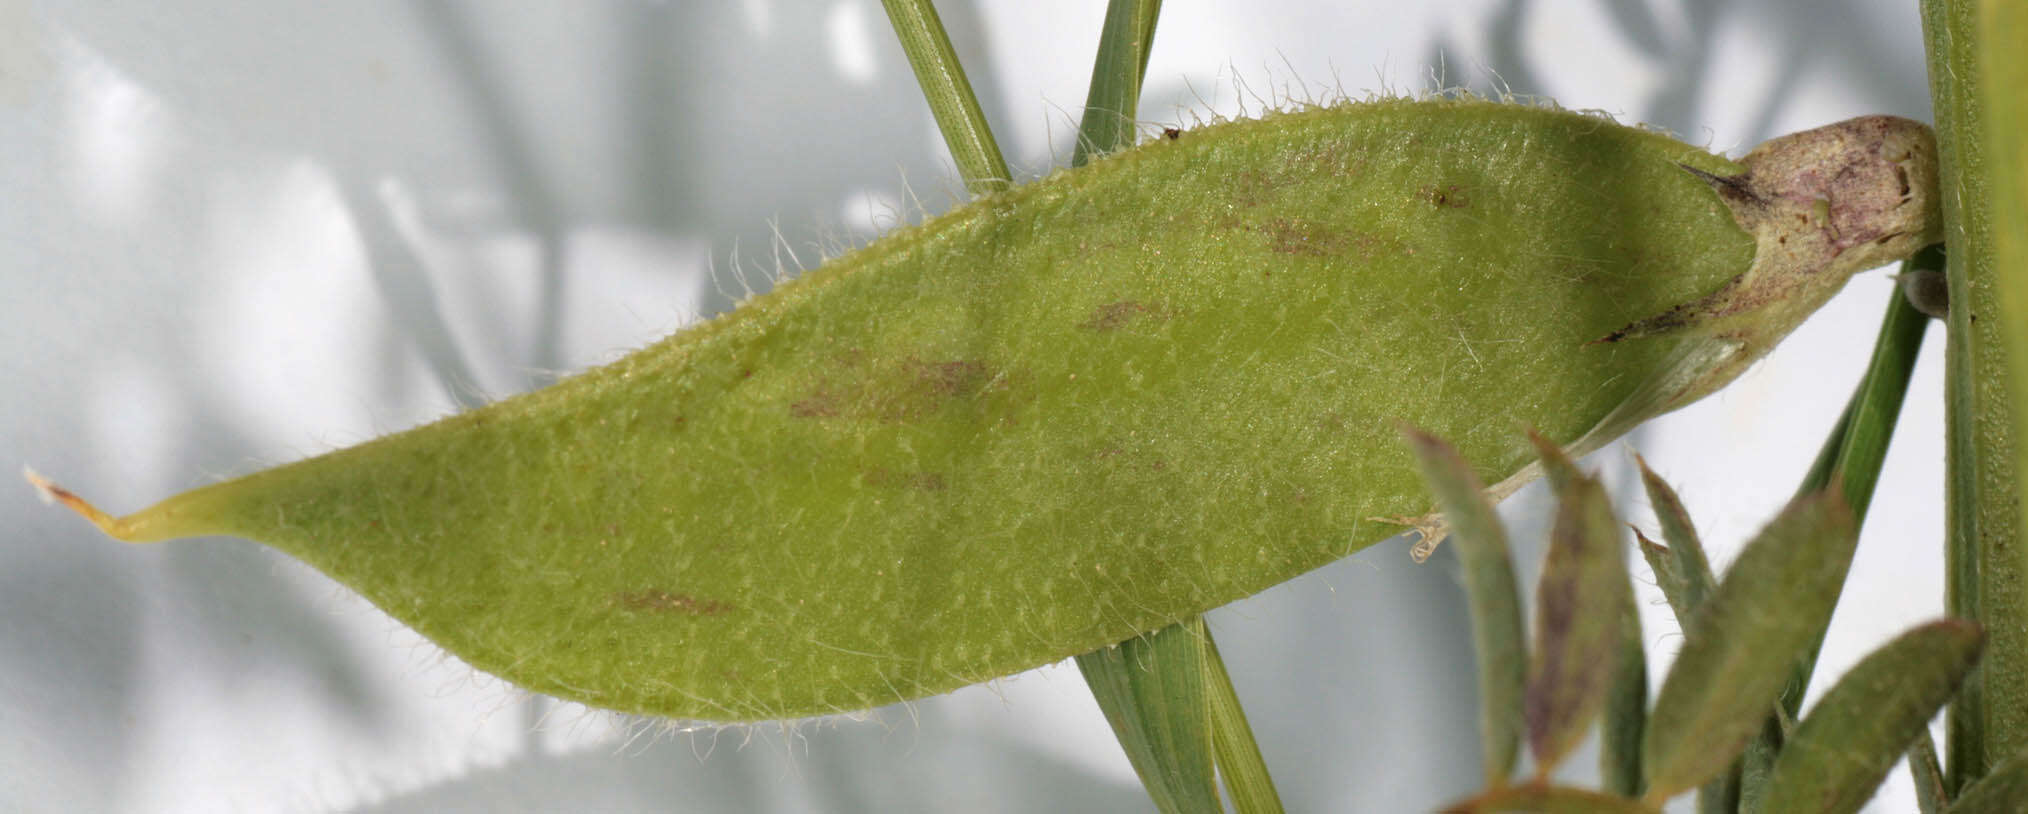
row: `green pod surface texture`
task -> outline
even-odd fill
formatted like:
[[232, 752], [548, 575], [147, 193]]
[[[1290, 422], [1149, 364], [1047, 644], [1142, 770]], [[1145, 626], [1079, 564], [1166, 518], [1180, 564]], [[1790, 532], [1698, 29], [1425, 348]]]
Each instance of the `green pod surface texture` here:
[[[1801, 319], [1788, 305], [1827, 298], [1853, 270], [1912, 252], [1935, 227], [1920, 163], [1896, 145], [1928, 141], [1921, 124], [1882, 118], [1889, 140], [1839, 136], [1902, 169], [1903, 188], [1863, 173], [1872, 192], [1902, 200], [1896, 220], [1840, 221], [1842, 194], [1816, 223], [1757, 228], [1787, 195], [1806, 213], [1822, 195], [1652, 132], [1550, 108], [1448, 99], [1342, 105], [1204, 127], [991, 196], [886, 237], [648, 348], [555, 385], [378, 440], [192, 491], [125, 518], [109, 518], [61, 489], [47, 488], [124, 540], [227, 534], [262, 541], [323, 570], [469, 663], [528, 688], [603, 707], [668, 717], [737, 721], [820, 715], [931, 695], [1100, 648], [1259, 591], [1396, 534], [1385, 518], [1432, 510], [1397, 428], [1405, 422], [1452, 441], [1489, 484], [1513, 480], [1531, 457], [1518, 427], [1584, 449], [1721, 384]], [[1767, 230], [1841, 247], [1770, 271]], [[1777, 274], [1809, 292], [1772, 297], [1756, 275]], [[1784, 316], [1765, 326], [1752, 315], [1777, 300]]]

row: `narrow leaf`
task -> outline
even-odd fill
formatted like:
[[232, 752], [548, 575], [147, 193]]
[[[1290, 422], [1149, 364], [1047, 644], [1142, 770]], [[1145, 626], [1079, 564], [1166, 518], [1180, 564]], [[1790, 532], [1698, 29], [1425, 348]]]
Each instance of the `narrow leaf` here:
[[1951, 801], [1945, 787], [1943, 774], [1935, 743], [1927, 726], [1919, 729], [1915, 744], [1909, 749], [1906, 758], [1912, 776], [1915, 794], [1920, 814], [1943, 814]]
[[1080, 655], [1076, 662], [1152, 800], [1163, 814], [1217, 814], [1223, 810], [1218, 795], [1209, 723], [1209, 706], [1203, 681], [1205, 669], [1201, 617], [1190, 624], [1173, 625], [1112, 647]]
[[[1687, 626], [1716, 583], [1703, 547], [1687, 512], [1675, 491], [1640, 458], [1635, 456], [1643, 483], [1668, 545], [1658, 544], [1636, 531], [1643, 555], [1650, 565], [1680, 625]], [[1703, 785], [1698, 792], [1698, 814], [1736, 814], [1740, 809], [1740, 766], [1736, 761], [1729, 769]]]
[[[1682, 596], [1680, 601], [1672, 596], [1670, 602], [1679, 619], [1686, 620], [1709, 593], [1716, 580], [1704, 549], [1687, 511], [1675, 491], [1648, 466], [1645, 460], [1637, 455], [1636, 462], [1646, 491], [1657, 517], [1667, 549], [1674, 563], [1671, 573], [1679, 582]], [[1662, 570], [1658, 565], [1656, 569], [1659, 578]]]
[[1963, 620], [1941, 620], [1912, 629], [1867, 656], [1829, 690], [1787, 740], [1774, 767], [1760, 811], [1835, 814], [1857, 811], [1874, 793], [1881, 781], [1951, 696], [1978, 659], [1984, 637], [1978, 625]]
[[889, 19], [968, 189], [976, 195], [1004, 189], [1011, 184], [1011, 175], [946, 32], [930, 0], [882, 0]]
[[1524, 707], [1530, 745], [1539, 776], [1544, 777], [1577, 745], [1604, 704], [1617, 661], [1615, 655], [1621, 644], [1622, 609], [1631, 602], [1619, 531], [1603, 486], [1596, 479], [1576, 473], [1559, 450], [1545, 448], [1544, 461], [1553, 483], [1560, 481], [1558, 506], [1537, 594], [1534, 653], [1529, 666]]
[[1476, 797], [1455, 803], [1441, 810], [1446, 814], [1657, 814], [1657, 809], [1640, 801], [1583, 789], [1551, 786], [1539, 783], [1493, 789]]
[[1528, 433], [1528, 438], [1536, 449], [1545, 479], [1556, 494], [1561, 495], [1568, 484], [1584, 476], [1575, 463], [1559, 446], [1537, 431], [1531, 429]]
[[2017, 814], [2028, 809], [2028, 751], [2024, 751], [1998, 764], [1992, 771], [1976, 782], [1970, 784], [1947, 810], [1947, 814]]
[[1686, 628], [1685, 643], [1662, 686], [1644, 736], [1643, 763], [1648, 776], [1648, 800], [1660, 802], [1723, 771], [1761, 725], [1779, 697], [1795, 663], [1814, 642], [1830, 617], [1856, 543], [1856, 528], [1848, 507], [1835, 491], [1797, 499], [1744, 549], [1727, 574]]
[[[1600, 768], [1603, 787], [1608, 792], [1627, 797], [1638, 797], [1643, 789], [1640, 761], [1642, 733], [1645, 727], [1648, 696], [1647, 673], [1643, 639], [1638, 610], [1629, 584], [1620, 613], [1619, 642], [1613, 656], [1614, 662], [1604, 710], [1600, 756]], [[1622, 579], [1630, 579], [1630, 575], [1622, 568]]]
[[1209, 695], [1215, 764], [1237, 814], [1281, 814], [1283, 807], [1210, 631], [1204, 626], [1205, 667], [1207, 672], [1204, 680]]
[[1527, 671], [1527, 657], [1520, 601], [1505, 528], [1484, 493], [1483, 485], [1453, 448], [1437, 438], [1417, 430], [1403, 430], [1418, 460], [1424, 477], [1436, 497], [1455, 538], [1465, 586], [1479, 676], [1480, 718], [1485, 782], [1489, 787], [1503, 785], [1514, 771], [1524, 719], [1522, 703]]

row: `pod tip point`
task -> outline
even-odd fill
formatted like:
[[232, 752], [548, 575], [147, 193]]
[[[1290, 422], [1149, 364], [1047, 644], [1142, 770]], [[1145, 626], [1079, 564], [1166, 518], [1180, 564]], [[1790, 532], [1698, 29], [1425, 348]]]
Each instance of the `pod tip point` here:
[[22, 471], [23, 476], [37, 491], [44, 504], [60, 503], [85, 518], [103, 531], [114, 536], [114, 519], [84, 499], [45, 478], [28, 466], [24, 465]]
[[52, 504], [59, 500], [59, 495], [69, 494], [37, 472], [30, 466], [24, 464], [21, 471], [23, 476], [37, 491], [38, 495], [45, 504]]

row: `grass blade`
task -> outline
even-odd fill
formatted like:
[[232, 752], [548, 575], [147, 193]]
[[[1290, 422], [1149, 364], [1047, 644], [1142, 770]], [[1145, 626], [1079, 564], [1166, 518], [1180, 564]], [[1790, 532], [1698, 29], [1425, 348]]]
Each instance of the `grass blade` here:
[[1192, 623], [1168, 626], [1154, 633], [1077, 657], [1079, 668], [1151, 798], [1163, 814], [1217, 814], [1223, 810], [1219, 800], [1209, 722], [1210, 708], [1204, 685], [1204, 631], [1201, 618]]
[[1237, 814], [1281, 814], [1284, 809], [1225, 668], [1214, 639], [1205, 627], [1205, 685], [1209, 695], [1215, 764]]
[[[1838, 451], [1821, 483], [1808, 478], [1797, 493], [1815, 492], [1835, 480], [1841, 483], [1847, 504], [1852, 507], [1856, 521], [1863, 525], [1905, 397], [1919, 351], [1931, 318], [1919, 311], [1898, 291], [1891, 294], [1867, 369], [1848, 406], [1848, 416], [1833, 437], [1839, 439]], [[1940, 247], [1930, 247], [1902, 265], [1905, 272], [1940, 269], [1945, 261]]]
[[968, 190], [976, 195], [1004, 189], [1011, 184], [1011, 175], [948, 36], [930, 0], [883, 0], [883, 5]]
[[1135, 123], [1140, 90], [1161, 4], [1160, 0], [1110, 0], [1085, 108], [1081, 118], [1080, 134], [1072, 157], [1072, 166], [1082, 166], [1094, 157], [1132, 145], [1138, 136]]
[[1418, 430], [1403, 430], [1418, 460], [1421, 470], [1450, 526], [1462, 568], [1479, 677], [1480, 723], [1485, 781], [1490, 788], [1504, 784], [1514, 770], [1524, 723], [1523, 696], [1527, 672], [1527, 656], [1518, 585], [1513, 569], [1506, 530], [1484, 492], [1483, 485], [1451, 445]]
[[1856, 545], [1856, 526], [1841, 494], [1829, 492], [1797, 499], [1750, 543], [1686, 628], [1685, 643], [1663, 683], [1644, 734], [1643, 760], [1648, 782], [1647, 799], [1656, 804], [1723, 771], [1759, 727], [1784, 688], [1794, 664], [1816, 640], [1834, 606]]
[[1560, 499], [1538, 588], [1534, 646], [1523, 700], [1529, 746], [1535, 758], [1538, 777], [1546, 777], [1580, 740], [1604, 705], [1617, 663], [1623, 609], [1632, 603], [1617, 524], [1602, 483], [1576, 472], [1562, 452], [1544, 444], [1543, 461]]
[[1941, 620], [1912, 629], [1868, 655], [1830, 689], [1795, 730], [1779, 754], [1759, 811], [1833, 814], [1855, 812], [1871, 798], [1882, 780], [1953, 694], [1978, 659], [1984, 636], [1977, 624], [1961, 620]]

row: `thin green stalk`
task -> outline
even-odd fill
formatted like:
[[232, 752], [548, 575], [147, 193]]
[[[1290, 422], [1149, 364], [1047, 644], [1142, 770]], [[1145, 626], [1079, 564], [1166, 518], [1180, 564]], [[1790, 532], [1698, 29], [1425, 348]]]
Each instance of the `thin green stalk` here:
[[1940, 160], [1949, 311], [1946, 368], [1946, 605], [1952, 615], [1981, 621], [1992, 633], [1988, 658], [1961, 690], [1947, 716], [1945, 786], [1954, 795], [2008, 754], [1990, 742], [1995, 717], [2011, 715], [2006, 708], [2028, 707], [2028, 687], [2018, 661], [2026, 657], [2014, 631], [2024, 627], [2019, 566], [1991, 555], [2020, 547], [2011, 409], [2001, 360], [2002, 342], [1992, 254], [1987, 161], [1983, 144], [1982, 71], [1978, 50], [1979, 25], [1975, 0], [1921, 0], [1921, 11]]
[[1132, 146], [1136, 137], [1135, 118], [1143, 79], [1161, 4], [1160, 0], [1111, 0], [1109, 6], [1071, 166], [1082, 166], [1094, 157]]
[[1944, 789], [1941, 765], [1934, 741], [1928, 728], [1924, 727], [1918, 735], [1916, 742], [1907, 752], [1906, 761], [1911, 773], [1920, 814], [1943, 814], [1951, 801]]
[[1848, 402], [1821, 447], [1818, 454], [1797, 489], [1798, 495], [1821, 490], [1830, 484], [1833, 471], [1838, 462], [1853, 421], [1854, 414], [1858, 408], [1858, 390]]
[[[1208, 741], [1229, 795], [1241, 814], [1279, 814], [1282, 807], [1208, 627], [1200, 616], [1168, 627], [1135, 641], [1157, 643], [1160, 647], [1195, 650], [1190, 659], [1156, 660], [1152, 669], [1200, 669], [1195, 682], [1167, 681], [1174, 687], [1192, 686], [1201, 696], [1193, 702], [1174, 695], [1161, 700], [1142, 693], [1106, 692], [1107, 684], [1117, 682], [1117, 672], [1133, 665], [1112, 657], [1113, 649], [1080, 655], [1077, 660], [1100, 705], [1158, 807], [1196, 804], [1204, 787], [1217, 788], [1212, 763], [1196, 761], [1194, 751]], [[1081, 166], [1094, 157], [1133, 146], [1136, 134], [1132, 122], [1160, 7], [1160, 0], [1111, 0], [1103, 30], [1072, 166]], [[1192, 727], [1200, 727], [1187, 741], [1153, 741], [1135, 729], [1189, 733]], [[1182, 774], [1163, 775], [1162, 771], [1205, 772], [1202, 776]], [[1139, 646], [1131, 641], [1120, 646], [1123, 651]]]
[[1213, 731], [1214, 756], [1228, 796], [1238, 814], [1280, 814], [1284, 809], [1215, 643], [1206, 626], [1203, 639], [1205, 676], [1204, 685], [1210, 696], [1210, 721]]
[[1221, 814], [1207, 699], [1203, 680], [1210, 671], [1205, 668], [1205, 630], [1201, 618], [1189, 623], [1169, 626], [1148, 635], [1079, 656], [1076, 660], [1089, 687], [1158, 810], [1166, 814]]
[[[1832, 480], [1820, 485], [1805, 484], [1805, 489], [1813, 491], [1834, 481], [1842, 484], [1846, 499], [1861, 523], [1872, 499], [1899, 416], [1920, 348], [1931, 318], [1916, 310], [1897, 289], [1891, 296], [1867, 371], [1847, 408], [1851, 419], [1842, 423], [1842, 440], [1831, 466]], [[1932, 246], [1904, 264], [1903, 273], [1940, 269], [1946, 261], [1942, 248]]]
[[947, 35], [930, 0], [883, 0], [883, 5], [967, 187], [975, 195], [1001, 190], [1011, 185], [1011, 175]]
[[[1833, 484], [1839, 484], [1857, 522], [1863, 525], [1930, 318], [1914, 308], [1898, 289], [1892, 293], [1866, 373], [1798, 491], [1799, 495], [1817, 492]], [[1741, 810], [1754, 811], [1788, 729], [1797, 717], [1825, 635], [1820, 629], [1815, 643], [1796, 667], [1775, 712], [1747, 748], [1739, 761]], [[1904, 271], [1938, 268], [1945, 261], [1941, 250], [1933, 246], [1904, 264]]]

